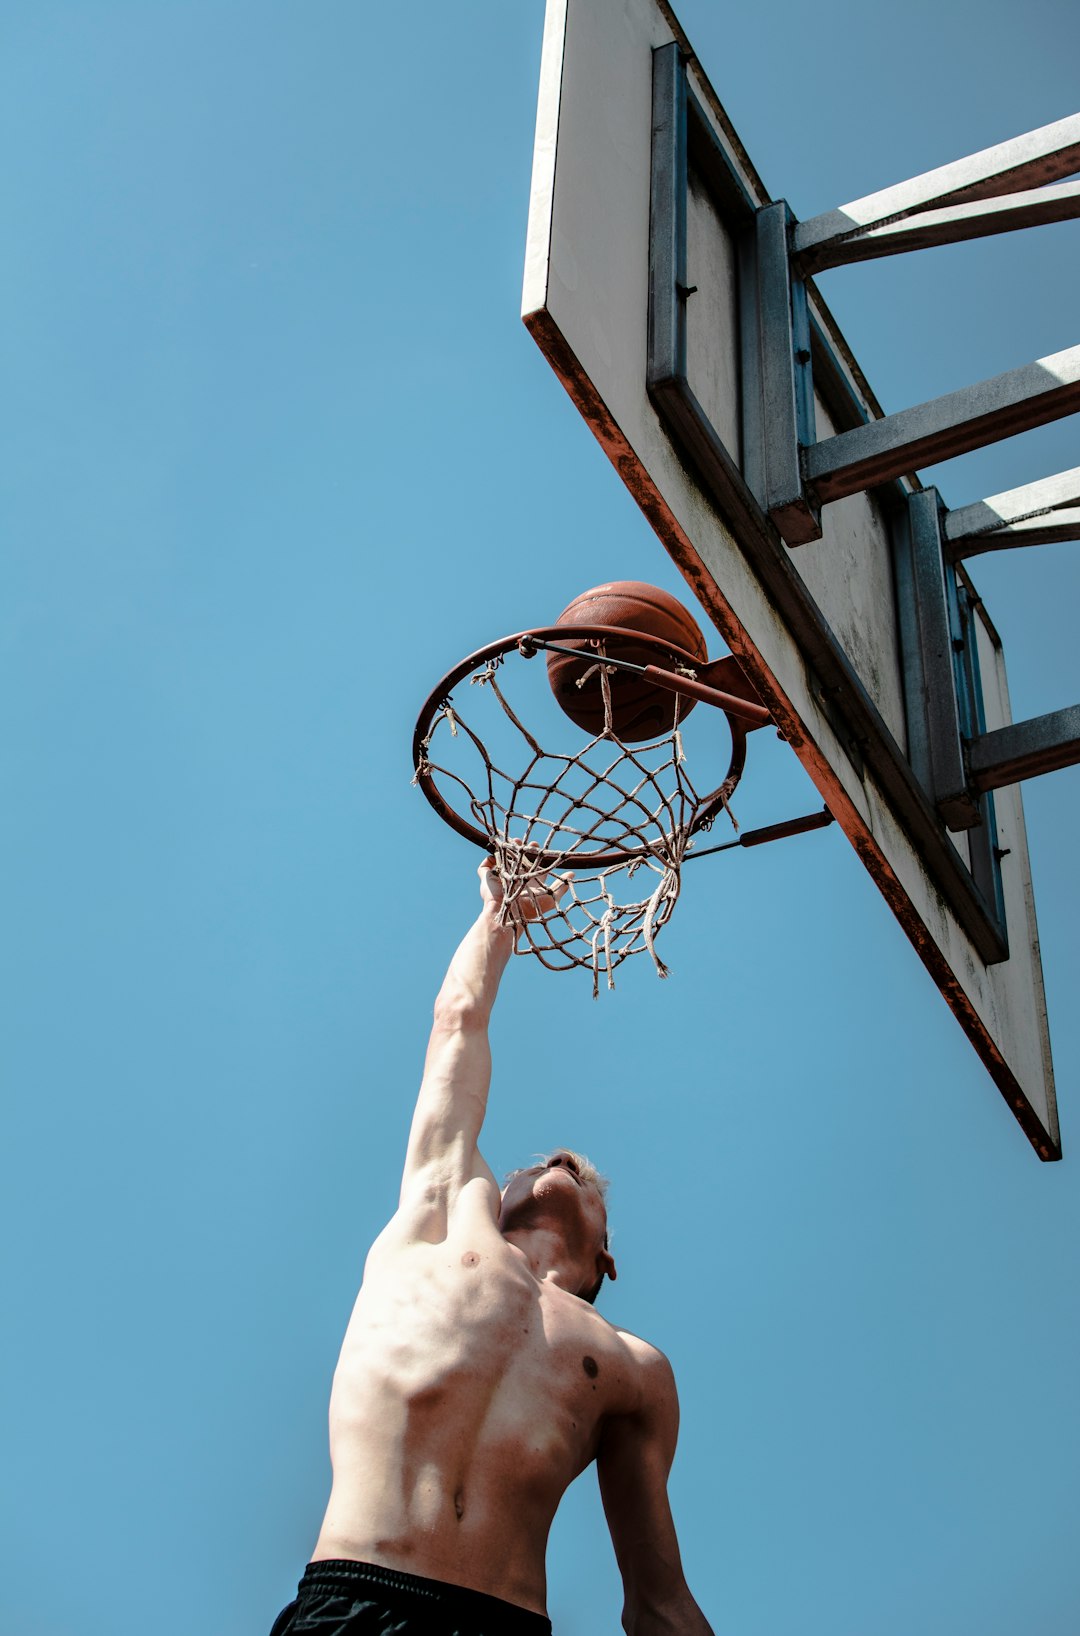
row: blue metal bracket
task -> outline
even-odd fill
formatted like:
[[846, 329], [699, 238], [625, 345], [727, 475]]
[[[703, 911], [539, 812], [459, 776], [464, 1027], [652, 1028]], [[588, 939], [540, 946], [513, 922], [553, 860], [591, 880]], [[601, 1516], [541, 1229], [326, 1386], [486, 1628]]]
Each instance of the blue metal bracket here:
[[758, 424], [750, 429], [763, 454], [758, 499], [788, 544], [804, 543], [821, 537], [820, 508], [808, 498], [801, 465], [801, 450], [815, 441], [814, 400], [811, 361], [809, 309], [805, 283], [791, 274], [790, 236], [795, 220], [785, 202], [779, 201], [756, 212], [754, 258], [756, 285], [754, 305], [760, 400], [755, 406]]

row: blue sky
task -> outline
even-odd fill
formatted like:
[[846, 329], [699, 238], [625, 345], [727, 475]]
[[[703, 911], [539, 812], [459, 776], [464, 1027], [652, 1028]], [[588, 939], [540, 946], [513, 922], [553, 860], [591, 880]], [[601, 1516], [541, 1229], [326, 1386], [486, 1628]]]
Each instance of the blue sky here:
[[[43, 0], [4, 8], [4, 598], [6, 1162], [3, 1573], [0, 1624], [5, 1636], [243, 1636], [266, 1629], [304, 1567], [327, 1496], [325, 1397], [367, 1245], [390, 1211], [435, 988], [474, 906], [474, 851], [439, 824], [409, 782], [411, 725], [422, 698], [451, 661], [503, 632], [549, 619], [581, 588], [614, 577], [682, 584], [517, 318], [542, 18], [540, 3], [463, 5]], [[668, 1351], [680, 1382], [684, 1428], [672, 1486], [689, 1581], [720, 1636], [1071, 1636], [1080, 1622], [1078, 1292], [1077, 770], [1025, 788], [1066, 1158], [1040, 1166], [839, 832], [702, 864], [663, 939], [672, 980], [633, 970], [594, 1005], [586, 983], [514, 961], [494, 1024], [496, 1079], [484, 1151], [498, 1170], [562, 1141], [589, 1151], [610, 1174], [619, 1281], [603, 1310]], [[740, 8], [683, 0], [678, 13], [768, 188], [805, 216], [1074, 111], [1078, 16], [1066, 3]], [[894, 409], [1075, 343], [1076, 224], [828, 275], [821, 285], [885, 408]], [[1076, 547], [1060, 546], [972, 570], [1005, 641], [1017, 716], [1075, 702]], [[552, 1537], [550, 1603], [559, 1636], [618, 1630], [619, 1589], [591, 1474], [570, 1495]], [[1080, 462], [1072, 421], [934, 472], [953, 506]], [[740, 815], [748, 825], [810, 809], [816, 796], [784, 745], [756, 742]]]

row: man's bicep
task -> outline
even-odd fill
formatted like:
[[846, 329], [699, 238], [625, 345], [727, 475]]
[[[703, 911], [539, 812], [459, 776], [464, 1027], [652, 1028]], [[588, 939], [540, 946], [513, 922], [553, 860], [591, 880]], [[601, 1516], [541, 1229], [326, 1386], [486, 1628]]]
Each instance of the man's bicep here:
[[674, 1631], [708, 1635], [709, 1628], [686, 1585], [666, 1487], [678, 1436], [678, 1402], [671, 1368], [663, 1356], [649, 1348], [642, 1405], [636, 1413], [613, 1418], [605, 1424], [597, 1457], [598, 1475], [605, 1512], [625, 1591], [624, 1626], [630, 1632]]
[[667, 1483], [676, 1445], [678, 1430], [678, 1406], [673, 1377], [666, 1359], [655, 1353], [648, 1367], [649, 1380], [644, 1400], [638, 1412], [611, 1418], [604, 1426], [597, 1458], [598, 1476], [607, 1520], [623, 1577], [637, 1566], [641, 1550], [658, 1548], [665, 1557], [674, 1549], [674, 1560], [678, 1563], [678, 1552], [667, 1494]]
[[634, 1414], [616, 1415], [605, 1422], [596, 1459], [604, 1510], [618, 1557], [636, 1548], [646, 1532], [671, 1525], [671, 1509], [668, 1504], [668, 1477], [679, 1431], [679, 1411], [668, 1361], [662, 1360], [650, 1370], [661, 1378], [661, 1393], [651, 1394]]

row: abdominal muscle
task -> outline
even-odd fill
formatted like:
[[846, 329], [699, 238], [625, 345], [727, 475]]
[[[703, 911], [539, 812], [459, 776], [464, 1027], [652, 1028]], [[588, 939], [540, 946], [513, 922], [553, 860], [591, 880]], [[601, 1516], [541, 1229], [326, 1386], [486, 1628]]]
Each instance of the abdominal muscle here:
[[378, 1245], [371, 1256], [338, 1363], [329, 1411], [333, 1490], [312, 1560], [347, 1557], [476, 1589], [538, 1612], [546, 1611], [545, 1550], [552, 1517], [566, 1487], [595, 1455], [599, 1423], [624, 1372], [617, 1333], [577, 1297], [537, 1280], [492, 1223], [488, 1231], [436, 1244]]

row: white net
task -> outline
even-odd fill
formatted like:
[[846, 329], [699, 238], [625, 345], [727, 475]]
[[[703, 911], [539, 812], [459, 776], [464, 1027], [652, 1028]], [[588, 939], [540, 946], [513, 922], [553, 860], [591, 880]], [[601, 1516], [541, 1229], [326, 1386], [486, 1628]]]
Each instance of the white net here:
[[[486, 839], [504, 890], [504, 916], [519, 927], [517, 952], [535, 954], [548, 969], [590, 969], [595, 996], [603, 979], [613, 989], [615, 969], [634, 953], [648, 952], [661, 978], [668, 974], [654, 944], [678, 901], [681, 868], [703, 800], [689, 776], [684, 751], [678, 698], [672, 730], [645, 744], [627, 745], [617, 738], [612, 721], [611, 694], [601, 649], [597, 664], [581, 680], [597, 677], [603, 692], [605, 728], [571, 755], [545, 751], [508, 700], [502, 654], [468, 679], [487, 705], [498, 702], [498, 721], [481, 736], [466, 718], [481, 706], [476, 694], [442, 700], [423, 741], [416, 776], [437, 783], [447, 780]], [[568, 882], [557, 906], [539, 918], [531, 918], [534, 899], [554, 874]], [[521, 760], [522, 742], [528, 752], [520, 773], [505, 772], [501, 763]], [[559, 715], [560, 737], [566, 737], [566, 718]]]

